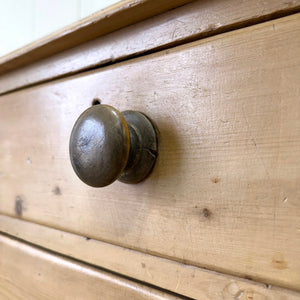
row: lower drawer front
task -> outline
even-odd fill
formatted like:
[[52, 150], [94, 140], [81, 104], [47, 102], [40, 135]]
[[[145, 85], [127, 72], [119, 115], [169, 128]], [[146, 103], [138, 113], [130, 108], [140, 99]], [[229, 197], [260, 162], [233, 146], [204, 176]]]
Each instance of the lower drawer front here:
[[2, 235], [0, 235], [0, 299], [6, 300], [11, 299], [73, 299], [154, 299], [180, 299], [174, 296], [116, 276], [53, 254], [44, 251], [20, 242]]
[[[296, 289], [300, 289], [300, 114], [299, 90], [300, 82], [300, 19], [298, 14], [288, 17], [232, 32], [91, 72], [13, 93], [0, 98], [0, 173], [0, 212], [56, 228], [198, 266], [247, 277]], [[79, 114], [90, 105], [94, 97], [121, 110], [132, 109], [142, 111], [155, 122], [160, 132], [158, 162], [149, 179], [137, 185], [127, 185], [117, 182], [103, 189], [95, 189], [82, 184], [74, 173], [69, 161], [68, 142], [72, 127]]]

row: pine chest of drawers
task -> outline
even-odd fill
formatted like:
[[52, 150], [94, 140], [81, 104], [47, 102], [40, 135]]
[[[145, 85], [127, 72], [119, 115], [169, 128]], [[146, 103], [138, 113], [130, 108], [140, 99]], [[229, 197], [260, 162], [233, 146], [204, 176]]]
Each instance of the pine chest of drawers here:
[[[228, 1], [129, 1], [101, 13], [0, 60], [0, 295], [1, 299], [158, 299], [300, 299], [300, 18], [298, 1]], [[117, 181], [104, 188], [93, 188], [80, 181], [72, 169], [69, 156], [69, 139], [73, 125], [81, 113], [97, 101], [122, 111], [130, 109], [143, 112], [152, 120], [158, 130], [158, 153], [156, 165], [147, 179], [137, 184], [125, 184]]]

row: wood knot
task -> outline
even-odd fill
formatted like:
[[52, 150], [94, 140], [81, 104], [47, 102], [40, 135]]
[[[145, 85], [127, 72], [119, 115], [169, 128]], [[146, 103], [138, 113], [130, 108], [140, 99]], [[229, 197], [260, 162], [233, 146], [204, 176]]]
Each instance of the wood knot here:
[[218, 183], [222, 180], [220, 179], [221, 178], [215, 177], [210, 180], [214, 183]]
[[21, 196], [17, 195], [19, 196], [16, 196], [15, 201], [15, 212], [17, 216], [21, 217], [23, 213], [23, 203], [24, 201]]
[[61, 191], [60, 187], [57, 186], [55, 187], [54, 188], [52, 191], [54, 195], [61, 195], [62, 194]]
[[271, 264], [273, 268], [281, 270], [288, 268], [287, 263], [284, 258], [283, 254], [279, 252], [278, 252], [273, 256]]
[[210, 210], [206, 208], [205, 207], [202, 211], [203, 216], [206, 218], [210, 218], [212, 214]]

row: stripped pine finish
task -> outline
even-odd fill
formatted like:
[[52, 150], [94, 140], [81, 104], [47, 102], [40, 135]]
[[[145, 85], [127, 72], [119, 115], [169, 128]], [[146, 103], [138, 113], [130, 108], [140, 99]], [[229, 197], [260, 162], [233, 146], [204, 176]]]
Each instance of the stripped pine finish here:
[[[295, 15], [224, 34], [130, 61], [0, 97], [0, 169], [0, 213], [17, 217], [99, 240], [193, 265], [300, 290], [300, 231], [299, 180], [300, 126], [299, 79], [300, 16]], [[70, 167], [68, 149], [68, 139], [74, 122], [82, 111], [89, 106], [95, 96], [121, 110], [130, 109], [143, 111], [155, 122], [160, 132], [159, 160], [150, 178], [138, 185], [126, 185], [117, 182], [105, 189], [92, 189], [80, 182]]]
[[293, 300], [300, 299], [300, 293], [244, 279], [199, 268], [165, 259], [91, 239], [87, 237], [76, 235], [52, 228], [6, 216], [0, 215], [0, 231], [23, 239], [31, 243], [37, 244], [43, 247], [71, 257], [139, 280], [194, 299], [219, 299], [236, 300], [238, 296], [242, 299], [260, 300], [258, 299], [286, 299]]
[[6, 300], [13, 299], [39, 299], [37, 300], [52, 299], [110, 299], [114, 300], [118, 299], [149, 300], [165, 300], [163, 299], [173, 300], [182, 298], [142, 285], [101, 270], [59, 256], [20, 242], [0, 234], [0, 299]]
[[5, 56], [0, 58], [0, 73], [6, 72], [43, 58], [73, 47], [85, 42], [112, 32], [119, 29], [164, 12], [193, 1], [191, 0], [166, 0], [162, 1], [158, 0], [123, 0], [79, 21], [53, 33], [13, 52]]

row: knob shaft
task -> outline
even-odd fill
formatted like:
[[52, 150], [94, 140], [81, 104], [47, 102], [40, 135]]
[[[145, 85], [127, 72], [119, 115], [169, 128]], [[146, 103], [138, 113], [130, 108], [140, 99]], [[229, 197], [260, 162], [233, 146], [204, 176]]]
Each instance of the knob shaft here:
[[110, 106], [106, 105], [94, 105], [82, 113], [77, 120], [73, 128], [70, 139], [69, 148], [71, 162], [75, 172], [82, 181], [91, 186], [96, 187], [103, 187], [108, 185], [118, 179], [125, 183], [138, 183], [147, 177], [151, 171], [155, 163], [157, 155], [157, 136], [155, 128], [149, 119], [142, 113], [135, 111], [126, 111], [122, 113]]

